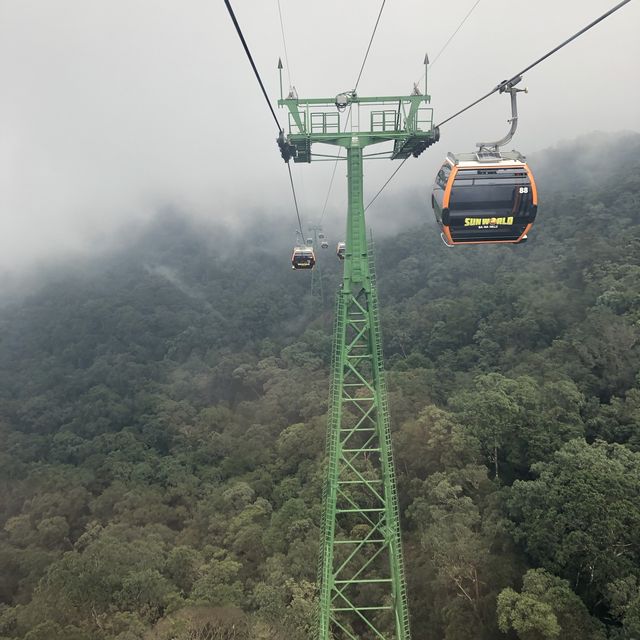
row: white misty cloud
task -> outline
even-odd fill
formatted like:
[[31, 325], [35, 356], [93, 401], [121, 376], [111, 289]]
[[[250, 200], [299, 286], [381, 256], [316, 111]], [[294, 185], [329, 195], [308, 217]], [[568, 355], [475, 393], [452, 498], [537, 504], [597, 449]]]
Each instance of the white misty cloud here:
[[[276, 130], [222, 2], [164, 0], [23, 0], [0, 3], [0, 76], [4, 81], [0, 106], [0, 268], [23, 265], [40, 258], [82, 250], [126, 233], [129, 225], [151, 217], [158, 208], [170, 203], [202, 218], [245, 225], [252, 210], [254, 224], [267, 225], [272, 217], [292, 219], [292, 241], [295, 219], [287, 175], [275, 144]], [[640, 5], [632, 3], [528, 74], [523, 83], [531, 92], [520, 99], [521, 124], [513, 145], [527, 153], [594, 130], [640, 129], [636, 76], [640, 47], [635, 31], [640, 19]], [[538, 57], [609, 8], [611, 1], [514, 3], [510, 0], [482, 1], [434, 67], [429, 83], [437, 120], [446, 117]], [[331, 96], [353, 86], [380, 6], [367, 0], [328, 0], [321, 4], [281, 0], [292, 82], [301, 96]], [[439, 4], [421, 2], [387, 3], [359, 88], [361, 95], [408, 93], [421, 75], [425, 50], [435, 55], [474, 2]], [[407, 164], [370, 212], [371, 223], [383, 225], [390, 211], [426, 190], [445, 151], [472, 148], [476, 140], [501, 136], [507, 130], [508, 99], [496, 95], [443, 129], [441, 143]], [[238, 0], [233, 4], [272, 99], [278, 98], [277, 59], [285, 59], [276, 3]], [[332, 163], [293, 167], [304, 219], [317, 219], [326, 198]], [[333, 237], [341, 235], [345, 198], [344, 165], [339, 166], [326, 217]], [[369, 162], [365, 173], [366, 197], [373, 195], [395, 167], [389, 162]]]

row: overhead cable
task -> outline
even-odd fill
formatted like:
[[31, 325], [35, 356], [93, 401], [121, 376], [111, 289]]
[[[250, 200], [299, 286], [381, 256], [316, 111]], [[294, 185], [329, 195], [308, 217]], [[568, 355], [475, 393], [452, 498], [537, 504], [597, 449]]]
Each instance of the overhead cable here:
[[291, 81], [290, 68], [288, 56], [287, 46], [286, 44], [285, 33], [282, 14], [280, 0], [277, 0], [278, 9], [281, 31], [284, 49], [286, 66], [287, 70], [287, 75], [290, 88], [292, 85]]
[[283, 130], [279, 122], [265, 88], [252, 56], [245, 39], [229, 0], [224, 0], [226, 6], [230, 15], [242, 44], [262, 91], [270, 111], [276, 123], [279, 132]]
[[477, 0], [452, 34], [449, 38], [444, 45], [436, 55], [434, 59], [430, 64], [430, 67], [433, 68], [433, 66], [444, 51], [456, 35], [461, 29], [464, 25], [473, 12], [480, 2], [480, 0]]
[[[543, 56], [509, 79], [502, 82], [489, 92], [469, 105], [438, 124], [435, 128], [438, 128], [470, 109], [495, 93], [502, 90], [510, 84], [515, 82], [525, 73], [574, 40], [581, 35], [631, 1], [632, 0], [623, 0], [608, 11], [582, 29], [553, 49]], [[399, 171], [400, 168], [404, 165], [405, 159], [389, 178], [367, 206], [365, 210], [374, 202]]]
[[[361, 78], [363, 73], [374, 38], [379, 24], [382, 13], [387, 0], [383, 0], [373, 29], [355, 85], [352, 93], [356, 93]], [[322, 212], [320, 218], [320, 223], [321, 225], [325, 214], [327, 205], [332, 189], [338, 163], [342, 149], [340, 147], [328, 188]], [[352, 104], [350, 104], [345, 126], [348, 127], [352, 112]]]
[[376, 194], [372, 199], [366, 206], [364, 210], [365, 212], [369, 208], [395, 176], [399, 171], [407, 160], [409, 156], [406, 156], [400, 164]]
[[502, 82], [486, 94], [472, 103], [441, 122], [435, 127], [439, 127], [465, 112], [495, 93], [503, 89], [508, 85], [515, 82], [517, 79], [565, 46], [577, 38], [631, 1], [632, 0], [624, 0], [589, 24], [556, 47], [510, 78]]
[[[435, 57], [429, 64], [430, 69], [432, 69], [438, 59], [448, 46], [456, 35], [461, 29], [473, 12], [480, 2], [480, 0], [476, 0], [475, 4], [471, 8], [464, 17], [452, 34], [448, 39], [443, 46], [436, 55]], [[426, 70], [422, 75], [420, 80], [414, 84], [418, 85], [425, 77]]]
[[304, 234], [300, 214], [296, 194], [292, 174], [290, 164], [289, 162], [286, 162], [289, 175], [294, 201], [296, 212], [299, 228], [301, 235], [302, 240], [304, 241]]
[[354, 93], [356, 92], [368, 57], [371, 47], [373, 40], [375, 36], [386, 1], [387, 0], [383, 0], [381, 5], [375, 25], [364, 57], [354, 88]]
[[340, 159], [341, 159], [339, 154], [335, 161], [330, 181], [320, 218], [320, 226], [325, 214], [328, 202], [332, 188], [335, 177], [338, 164]]
[[[253, 69], [266, 101], [278, 128], [279, 134], [284, 133], [282, 129], [267, 94], [263, 83], [255, 64], [241, 29], [231, 6], [229, 0], [224, 0], [239, 37]], [[296, 194], [291, 169], [288, 160], [287, 165], [297, 218], [300, 231], [302, 238], [304, 238], [304, 234]]]

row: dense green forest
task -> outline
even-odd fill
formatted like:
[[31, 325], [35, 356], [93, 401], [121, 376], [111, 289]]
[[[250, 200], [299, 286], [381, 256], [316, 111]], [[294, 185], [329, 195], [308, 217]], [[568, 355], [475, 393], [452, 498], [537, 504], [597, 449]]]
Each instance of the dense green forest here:
[[[175, 213], [163, 215], [112, 253], [53, 275], [36, 291], [0, 310], [0, 640], [69, 640], [306, 639], [313, 623], [333, 304], [340, 266], [330, 250], [321, 256], [325, 299], [311, 298], [309, 273], [292, 273], [277, 227], [237, 238], [222, 229], [206, 229]], [[424, 225], [376, 242], [376, 260], [414, 640], [522, 639], [629, 640], [640, 637], [640, 135], [630, 134], [612, 139], [602, 135], [558, 147], [531, 159], [542, 192], [538, 221], [527, 245], [446, 249], [438, 237], [425, 194]]]

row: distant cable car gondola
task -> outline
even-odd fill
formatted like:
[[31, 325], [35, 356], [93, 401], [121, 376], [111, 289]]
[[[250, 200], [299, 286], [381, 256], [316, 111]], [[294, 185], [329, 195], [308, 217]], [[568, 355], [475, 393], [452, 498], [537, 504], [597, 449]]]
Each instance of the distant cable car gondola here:
[[336, 252], [337, 256], [340, 260], [344, 260], [346, 252], [346, 244], [343, 242], [339, 242], [337, 246]]
[[517, 94], [520, 90], [514, 87], [522, 78], [518, 77], [500, 86], [500, 92], [510, 93], [512, 114], [510, 130], [504, 138], [495, 142], [477, 143], [478, 151], [474, 153], [456, 154], [449, 153], [436, 178], [431, 200], [436, 220], [441, 228], [443, 241], [448, 245], [479, 243], [519, 243], [525, 241], [536, 217], [538, 201], [536, 186], [533, 175], [523, 156], [516, 151], [501, 152], [500, 148], [511, 140], [517, 128]]
[[291, 260], [292, 268], [295, 269], [313, 269], [316, 262], [315, 253], [311, 247], [304, 247], [298, 246], [294, 248]]
[[326, 249], [330, 246], [329, 245], [326, 239], [322, 239], [320, 245], [322, 249]]
[[466, 243], [518, 243], [524, 241], [536, 217], [538, 200], [534, 177], [525, 160], [518, 152], [479, 153], [473, 154], [448, 154], [445, 162], [437, 175], [432, 194], [432, 205], [445, 242], [450, 245]]

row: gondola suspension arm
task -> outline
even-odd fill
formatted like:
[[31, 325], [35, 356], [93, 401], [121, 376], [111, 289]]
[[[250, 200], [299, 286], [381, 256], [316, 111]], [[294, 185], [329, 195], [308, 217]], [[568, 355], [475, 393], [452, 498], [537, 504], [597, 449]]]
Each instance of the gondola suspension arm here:
[[513, 137], [517, 129], [518, 120], [517, 101], [517, 92], [527, 92], [527, 89], [518, 89], [514, 86], [522, 80], [522, 76], [517, 76], [514, 78], [504, 82], [499, 85], [499, 89], [500, 93], [509, 93], [511, 98], [511, 118], [509, 121], [511, 125], [509, 132], [502, 138], [493, 142], [482, 142], [476, 143], [481, 155], [483, 152], [498, 153], [500, 147], [507, 145]]

